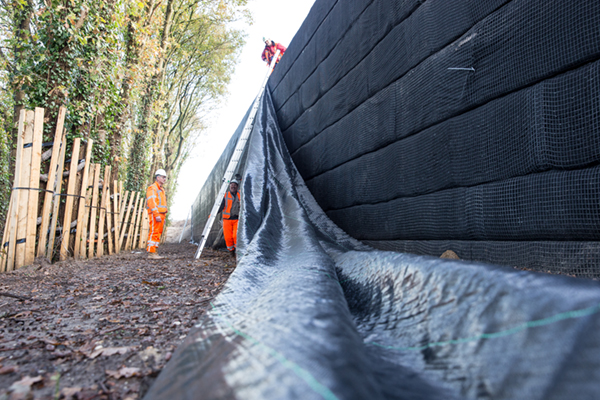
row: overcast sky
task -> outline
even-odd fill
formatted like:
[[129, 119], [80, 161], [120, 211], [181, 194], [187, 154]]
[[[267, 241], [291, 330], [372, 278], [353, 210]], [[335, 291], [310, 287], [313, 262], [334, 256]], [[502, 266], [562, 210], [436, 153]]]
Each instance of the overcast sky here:
[[257, 94], [267, 69], [266, 63], [261, 60], [261, 54], [264, 47], [262, 37], [269, 37], [273, 40], [281, 43], [287, 47], [312, 7], [314, 0], [249, 0], [249, 7], [252, 12], [254, 22], [252, 26], [245, 25], [244, 29], [247, 34], [246, 43], [229, 86], [229, 94], [219, 110], [210, 116], [211, 126], [199, 142], [194, 152], [182, 167], [178, 180], [178, 188], [175, 197], [170, 199], [169, 213], [171, 221], [185, 219], [202, 186], [238, 125]]

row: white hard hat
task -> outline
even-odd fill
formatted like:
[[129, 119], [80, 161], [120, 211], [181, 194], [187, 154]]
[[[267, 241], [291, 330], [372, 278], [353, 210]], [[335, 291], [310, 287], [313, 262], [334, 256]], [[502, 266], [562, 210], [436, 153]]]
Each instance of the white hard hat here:
[[239, 187], [239, 181], [235, 179], [234, 179], [230, 181], [230, 184], [233, 183], [237, 184]]
[[154, 175], [155, 177], [159, 175], [161, 176], [165, 176], [166, 178], [167, 174], [166, 171], [163, 169], [158, 169], [155, 173]]

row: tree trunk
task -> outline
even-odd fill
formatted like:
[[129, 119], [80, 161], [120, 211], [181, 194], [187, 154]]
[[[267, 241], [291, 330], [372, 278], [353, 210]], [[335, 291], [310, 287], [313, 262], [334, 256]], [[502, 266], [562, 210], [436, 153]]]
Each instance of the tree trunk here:
[[140, 121], [135, 133], [130, 152], [127, 179], [127, 186], [129, 190], [142, 190], [145, 185], [145, 177], [148, 173], [147, 169], [149, 164], [146, 153], [149, 145], [153, 145], [154, 139], [152, 132], [153, 106], [155, 101], [160, 100], [160, 85], [162, 81], [166, 59], [167, 50], [173, 18], [173, 0], [168, 0], [166, 8], [161, 38], [160, 56], [157, 61], [156, 70], [151, 79], [147, 82], [142, 101], [142, 107], [140, 115]]
[[[27, 55], [23, 49], [23, 45], [29, 41], [31, 35], [30, 28], [31, 15], [33, 11], [31, 0], [27, 0], [25, 4], [21, 5], [16, 0], [13, 4], [14, 14], [14, 34], [17, 39], [13, 48], [13, 52], [15, 59], [13, 65], [17, 66], [21, 64], [27, 59]], [[15, 150], [17, 135], [17, 122], [19, 118], [20, 111], [24, 108], [25, 93], [22, 87], [22, 82], [11, 79], [12, 84], [14, 105], [12, 130], [9, 143], [10, 148], [9, 171], [14, 171]]]

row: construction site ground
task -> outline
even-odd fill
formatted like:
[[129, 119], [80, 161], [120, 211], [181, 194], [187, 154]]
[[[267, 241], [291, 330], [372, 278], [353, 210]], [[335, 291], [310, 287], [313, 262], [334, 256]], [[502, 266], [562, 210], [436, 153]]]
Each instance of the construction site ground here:
[[200, 259], [194, 260], [195, 244], [183, 243], [161, 245], [160, 252], [165, 258], [161, 260], [148, 260], [144, 251], [138, 250], [84, 261], [70, 260], [51, 264], [38, 259], [34, 265], [0, 275], [0, 399], [141, 399], [189, 331], [210, 305], [210, 300], [219, 292], [235, 266], [234, 258], [225, 251], [205, 249]]

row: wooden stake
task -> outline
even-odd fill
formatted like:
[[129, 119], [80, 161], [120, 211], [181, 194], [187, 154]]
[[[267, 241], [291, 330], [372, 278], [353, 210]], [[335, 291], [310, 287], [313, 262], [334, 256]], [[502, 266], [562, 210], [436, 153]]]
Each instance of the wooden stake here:
[[88, 181], [86, 193], [86, 197], [84, 213], [82, 223], [82, 229], [80, 249], [80, 253], [79, 258], [84, 259], [88, 258], [87, 253], [87, 249], [89, 241], [89, 233], [88, 229], [90, 221], [91, 207], [92, 195], [94, 179], [94, 172], [96, 164], [90, 163], [90, 171], [88, 177]]
[[[93, 258], [95, 254], [96, 232], [96, 218], [98, 214], [97, 210], [98, 202], [98, 198], [100, 174], [101, 165], [96, 163], [94, 173], [90, 215], [89, 243], [89, 258]], [[100, 243], [99, 239], [97, 243]]]
[[119, 253], [118, 243], [119, 231], [120, 233], [119, 224], [119, 207], [121, 192], [119, 192], [118, 183], [115, 179], [114, 184], [114, 191], [112, 204], [113, 208], [114, 232], [114, 253], [117, 254]]
[[27, 237], [27, 212], [31, 190], [25, 189], [29, 187], [31, 172], [31, 160], [34, 123], [34, 111], [26, 110], [25, 129], [23, 148], [20, 181], [18, 187], [25, 188], [20, 190], [20, 194], [18, 208], [18, 219], [17, 228], [15, 269], [19, 268], [24, 265], [26, 249], [25, 241]]
[[[46, 187], [47, 192], [45, 193], [42, 211], [42, 220], [39, 237], [37, 256], [42, 257], [46, 252], [46, 244], [48, 236], [48, 228], [50, 223], [51, 211], [56, 180], [57, 171], [59, 163], [59, 157], [61, 150], [64, 145], [61, 140], [66, 112], [66, 108], [61, 106], [59, 110], [52, 151], [48, 173], [48, 179]], [[62, 169], [59, 173], [62, 174]]]
[[131, 250], [131, 246], [135, 224], [135, 219], [137, 215], [137, 206], [139, 202], [139, 192], [135, 192], [135, 198], [131, 206], [132, 207], [131, 212], [131, 216], [127, 228], [127, 238], [125, 246], [125, 250]]
[[54, 246], [58, 216], [60, 208], [63, 177], [62, 176], [64, 168], [66, 149], [67, 145], [66, 138], [66, 129], [65, 129], [62, 137], [58, 169], [55, 179], [54, 185], [52, 189], [54, 193], [53, 197], [52, 220], [50, 226], [50, 232], [46, 254], [46, 258], [51, 262], [54, 254]]
[[[107, 215], [107, 209], [109, 209], [108, 205], [110, 200], [108, 196], [110, 196], [109, 180], [111, 167], [106, 165], [104, 175], [102, 191], [102, 198], [100, 203], [99, 224], [98, 230], [97, 253], [98, 258], [104, 256], [104, 233], [105, 219]], [[110, 250], [112, 250], [110, 244], [110, 216], [107, 220], [108, 224], [108, 232], [109, 246]], [[113, 251], [109, 251], [110, 255]]]
[[131, 206], [132, 208], [131, 212], [131, 216], [126, 226], [126, 237], [124, 240], [125, 242], [123, 247], [125, 251], [130, 250], [130, 247], [133, 227], [137, 209], [137, 205], [139, 198], [139, 192], [134, 192], [134, 200]]
[[[125, 196], [121, 196], [120, 199], [119, 210], [122, 212], [124, 209], [126, 198]], [[125, 193], [123, 181], [119, 181], [119, 191], [122, 195], [123, 194]], [[121, 216], [120, 218], [122, 218]]]
[[136, 199], [134, 203], [134, 210], [131, 218], [131, 222], [128, 235], [126, 248], [131, 251], [133, 243], [136, 237], [137, 217], [140, 203], [140, 194], [138, 191], [136, 194]]
[[32, 144], [30, 180], [28, 186], [31, 190], [29, 195], [27, 217], [27, 231], [25, 253], [25, 265], [32, 265], [35, 259], [37, 222], [39, 203], [39, 197], [40, 179], [41, 153], [43, 138], [43, 132], [44, 110], [43, 108], [36, 107], [34, 113], [34, 127]]
[[136, 249], [141, 247], [139, 243], [140, 243], [141, 231], [143, 214], [143, 210], [145, 201], [145, 197], [144, 196], [140, 196], [138, 211], [138, 215], [136, 221], [133, 238], [133, 244], [131, 248]]
[[121, 200], [119, 204], [119, 233], [117, 237], [118, 241], [117, 246], [121, 252], [122, 248], [120, 242], [122, 237], [122, 233], [126, 230], [126, 226], [124, 220], [125, 215], [127, 206], [127, 199], [130, 198], [130, 194], [132, 197], [134, 193], [127, 191], [122, 192]]
[[140, 248], [145, 249], [147, 244], [149, 227], [149, 219], [147, 211], [144, 210], [142, 214], [143, 218], [142, 219], [142, 228], [140, 236]]
[[[2, 271], [10, 271], [14, 269], [18, 215], [18, 210], [20, 195], [21, 191], [12, 189], [9, 208], [8, 217], [5, 225], [6, 237], [3, 241], [2, 263], [0, 265]], [[21, 110], [18, 123], [15, 171], [13, 182], [13, 188], [18, 186], [20, 182], [21, 169], [22, 165], [23, 149], [26, 114], [26, 110]], [[8, 248], [5, 246], [8, 241]]]
[[70, 171], [67, 189], [67, 195], [63, 220], [62, 240], [60, 246], [60, 260], [62, 261], [66, 259], [69, 254], [69, 244], [71, 219], [73, 210], [73, 206], [75, 198], [75, 189], [77, 178], [77, 169], [81, 140], [79, 137], [74, 140], [72, 151], [70, 166]]
[[122, 223], [122, 228], [119, 239], [119, 248], [121, 249], [122, 247], [124, 235], [127, 230], [128, 226], [129, 217], [131, 210], [133, 202], [134, 197], [134, 192], [130, 192], [130, 199], [127, 206], [126, 207], [125, 215], [124, 219]]
[[89, 138], [86, 149], [85, 164], [82, 177], [82, 183], [80, 195], [76, 229], [75, 238], [74, 251], [73, 255], [75, 259], [80, 259], [81, 248], [83, 239], [82, 238], [85, 232], [82, 228], [84, 224], [84, 219], [86, 211], [86, 207], [85, 207], [88, 197], [88, 193], [89, 167], [91, 163], [91, 153], [93, 145], [93, 140]]

